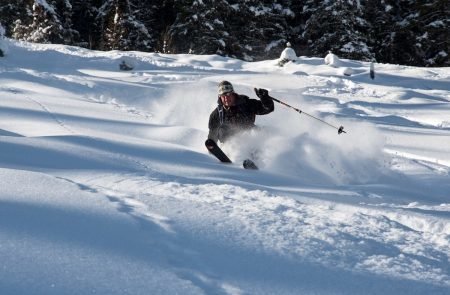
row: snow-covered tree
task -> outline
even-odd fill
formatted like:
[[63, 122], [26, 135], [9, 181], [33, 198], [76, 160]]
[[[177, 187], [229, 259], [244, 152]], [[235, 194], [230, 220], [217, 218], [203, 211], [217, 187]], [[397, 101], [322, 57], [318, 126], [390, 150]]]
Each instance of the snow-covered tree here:
[[392, 39], [392, 31], [394, 20], [391, 14], [394, 11], [392, 6], [385, 1], [368, 0], [363, 11], [363, 18], [368, 22], [368, 29], [366, 33], [368, 37], [368, 42], [375, 53], [375, 59], [378, 60], [385, 60], [385, 58], [392, 55], [391, 47]]
[[280, 53], [284, 48], [287, 41], [290, 35], [287, 20], [294, 17], [295, 14], [289, 9], [290, 1], [284, 0], [266, 0], [262, 1], [256, 0], [252, 0], [245, 2], [246, 9], [243, 11], [245, 22], [244, 26], [247, 30], [237, 29], [236, 31], [239, 35], [238, 39], [243, 41], [244, 49], [252, 49], [250, 50], [244, 50], [245, 54], [254, 57], [251, 59], [262, 59], [275, 58], [279, 57]]
[[429, 1], [422, 0], [414, 2], [414, 9], [418, 14], [416, 22], [418, 30], [418, 34], [415, 35], [415, 46], [420, 54], [421, 60], [416, 63], [420, 65], [434, 66], [436, 65], [445, 66], [450, 66], [450, 60], [449, 56], [450, 52], [450, 20], [449, 16], [450, 10], [450, 6], [448, 0], [441, 0]]
[[127, 0], [114, 0], [110, 1], [107, 1], [101, 10], [105, 12], [104, 27], [102, 42], [103, 49], [109, 50], [113, 49], [120, 50], [136, 50], [147, 51], [151, 50], [152, 46], [149, 41], [151, 37], [150, 33], [142, 22], [141, 22], [134, 17], [130, 7], [130, 2]]
[[74, 43], [74, 45], [80, 46], [92, 49], [99, 49], [100, 45], [101, 31], [100, 18], [98, 18], [99, 14], [99, 9], [104, 1], [102, 0], [72, 0], [72, 21], [74, 30], [78, 33], [78, 38]]
[[306, 22], [304, 30], [300, 38], [307, 44], [311, 55], [319, 56], [323, 56], [330, 50], [345, 58], [370, 60], [375, 56], [368, 44], [368, 40], [365, 33], [369, 24], [361, 17], [363, 8], [360, 4], [360, 1], [354, 1], [350, 0], [346, 1], [340, 0], [336, 1], [324, 1], [317, 4], [309, 1], [312, 9], [308, 11], [311, 15]]
[[218, 54], [250, 60], [272, 57], [278, 57], [287, 40], [287, 27], [285, 18], [294, 15], [287, 7], [288, 0], [268, 0], [262, 1], [250, 0], [246, 1], [206, 0], [180, 0], [178, 3], [181, 9], [174, 23], [171, 27], [169, 33], [176, 52], [188, 52], [193, 51], [199, 54]]
[[64, 44], [70, 44], [70, 45], [74, 44], [75, 40], [79, 38], [79, 33], [74, 29], [73, 24], [73, 7], [70, 0], [58, 0], [53, 2], [61, 23], [62, 27], [62, 35]]
[[5, 30], [5, 36], [11, 36], [14, 22], [18, 19], [22, 19], [26, 18], [26, 11], [24, 5], [23, 0], [0, 0], [0, 20]]
[[70, 44], [103, 50], [111, 49], [153, 51], [176, 53], [217, 54], [249, 60], [278, 58], [288, 40], [298, 55], [323, 56], [330, 50], [343, 58], [357, 59], [422, 66], [449, 66], [449, 47], [450, 21], [448, 17], [448, 0], [303, 0], [90, 0], [0, 0], [0, 21], [5, 29], [6, 36], [33, 42], [58, 43]]
[[63, 43], [64, 39], [64, 31], [54, 6], [50, 4], [45, 0], [26, 0], [25, 4], [28, 14], [33, 18], [22, 21], [17, 19], [13, 34], [14, 38], [32, 42], [45, 43]]
[[145, 1], [135, 0], [130, 0], [130, 5], [133, 11], [133, 15], [149, 30], [149, 39], [147, 40], [152, 50], [160, 52], [172, 52], [171, 45], [172, 47], [172, 42], [170, 34], [170, 27], [175, 21], [180, 10], [179, 5], [177, 0], [149, 0]]
[[229, 5], [227, 1], [223, 0], [214, 1], [214, 0], [181, 0], [177, 3], [180, 10], [174, 23], [169, 30], [167, 36], [170, 40], [170, 44], [169, 48], [175, 53], [187, 53], [192, 50], [199, 54], [212, 54], [216, 53], [221, 54], [232, 53], [235, 42], [232, 35], [226, 30], [225, 22], [231, 21], [233, 16], [234, 8]]
[[369, 1], [365, 16], [371, 27], [368, 35], [372, 36], [371, 43], [376, 53], [377, 60], [390, 63], [406, 64], [424, 66], [449, 65], [449, 44], [448, 37], [450, 33], [449, 29], [450, 25], [448, 18], [448, 1], [440, 0], [429, 1], [425, 0], [416, 1], [404, 0], [385, 0], [383, 1]]

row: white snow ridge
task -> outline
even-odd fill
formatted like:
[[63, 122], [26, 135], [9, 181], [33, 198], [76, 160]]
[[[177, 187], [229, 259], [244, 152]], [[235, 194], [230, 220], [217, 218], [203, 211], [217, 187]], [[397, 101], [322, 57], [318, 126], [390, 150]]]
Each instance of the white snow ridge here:
[[[424, 68], [377, 64], [376, 80], [369, 77], [369, 63], [335, 58], [331, 67], [318, 58], [298, 57], [296, 62], [278, 68], [275, 60], [248, 62], [212, 55], [175, 55], [133, 52], [99, 52], [75, 47], [24, 43], [6, 39], [7, 53], [0, 62], [0, 294], [384, 294], [450, 294], [450, 70], [446, 68]], [[274, 113], [256, 118], [259, 129], [236, 137], [222, 147], [235, 164], [224, 165], [208, 154], [203, 144], [208, 134], [208, 119], [217, 102], [217, 84], [223, 80], [231, 81], [236, 92], [255, 98], [253, 87], [268, 88], [270, 95], [307, 113], [300, 113], [276, 103]], [[255, 150], [260, 171], [245, 170], [238, 164]], [[337, 130], [307, 114], [336, 126], [345, 126], [346, 133], [338, 135]], [[124, 60], [133, 65], [133, 70], [121, 71], [118, 66]]]

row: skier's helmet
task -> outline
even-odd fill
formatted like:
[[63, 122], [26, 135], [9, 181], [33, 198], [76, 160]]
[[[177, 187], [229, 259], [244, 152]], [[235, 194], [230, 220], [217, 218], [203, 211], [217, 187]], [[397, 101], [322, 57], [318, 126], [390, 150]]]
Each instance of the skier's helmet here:
[[218, 88], [218, 92], [219, 96], [227, 93], [234, 92], [234, 91], [233, 87], [231, 83], [227, 81], [223, 81], [219, 83]]

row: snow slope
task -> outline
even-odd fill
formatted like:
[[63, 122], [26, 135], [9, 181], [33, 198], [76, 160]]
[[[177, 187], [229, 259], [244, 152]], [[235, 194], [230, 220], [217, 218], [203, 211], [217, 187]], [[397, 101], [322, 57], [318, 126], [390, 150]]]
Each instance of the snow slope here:
[[[323, 59], [299, 57], [298, 61], [279, 68], [276, 60], [249, 63], [219, 56], [178, 55], [132, 52], [99, 52], [67, 46], [33, 44], [4, 40], [9, 51], [0, 62], [0, 294], [450, 294], [450, 68], [419, 68], [375, 63], [376, 78], [369, 79], [369, 63], [341, 59], [338, 66], [326, 66]], [[329, 126], [278, 104], [274, 113], [256, 118], [259, 130], [228, 143], [222, 147], [237, 164], [257, 148], [260, 171], [246, 171], [237, 165], [222, 165], [205, 151], [203, 143], [207, 135], [208, 116], [216, 104], [216, 86], [222, 79], [232, 82], [237, 92], [254, 97], [253, 87], [267, 87], [271, 95], [336, 126], [344, 125], [347, 133], [339, 135]], [[135, 68], [131, 71], [118, 71], [122, 59]]]

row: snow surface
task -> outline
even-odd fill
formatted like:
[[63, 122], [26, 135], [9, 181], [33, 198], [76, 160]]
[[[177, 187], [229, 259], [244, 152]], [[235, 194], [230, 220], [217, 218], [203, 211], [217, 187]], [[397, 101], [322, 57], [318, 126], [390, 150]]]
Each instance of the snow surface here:
[[[376, 79], [369, 78], [369, 63], [341, 59], [336, 67], [325, 66], [322, 58], [299, 57], [297, 63], [278, 67], [276, 59], [251, 63], [219, 56], [177, 55], [131, 52], [99, 52], [67, 46], [33, 44], [4, 40], [9, 52], [0, 62], [0, 294], [450, 294], [450, 68], [420, 68], [376, 63]], [[238, 138], [222, 147], [236, 163], [257, 148], [260, 171], [246, 171], [237, 164], [222, 165], [204, 150], [209, 113], [215, 108], [217, 83], [223, 80], [232, 82], [237, 92], [254, 97], [253, 87], [268, 87], [271, 95], [335, 126], [343, 125], [348, 133], [338, 135], [336, 129], [278, 104], [274, 113], [256, 118], [261, 130], [246, 135], [244, 145]], [[119, 71], [122, 59], [135, 66], [133, 71]], [[351, 69], [352, 76], [343, 75], [342, 67]]]

